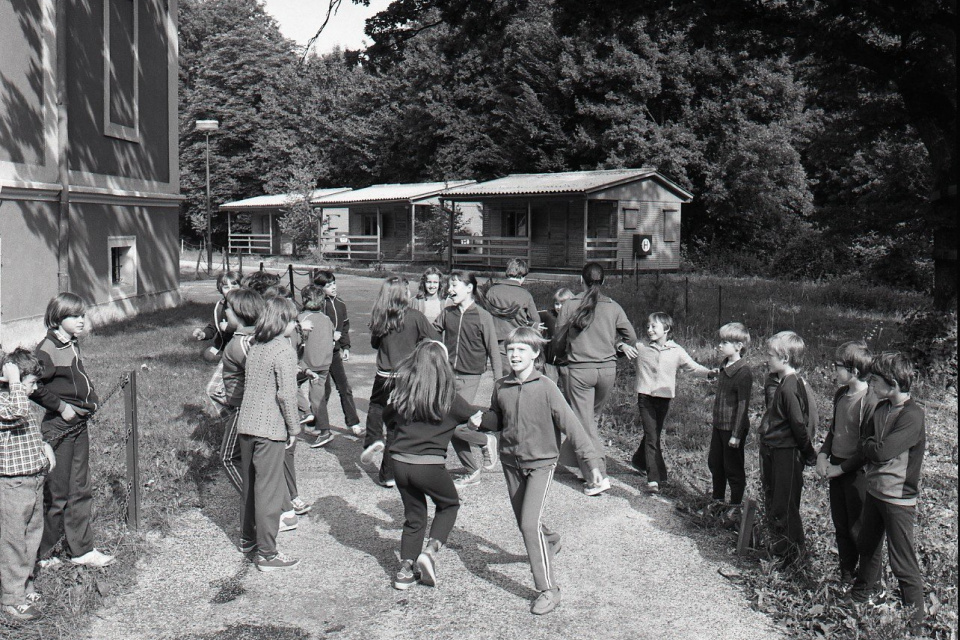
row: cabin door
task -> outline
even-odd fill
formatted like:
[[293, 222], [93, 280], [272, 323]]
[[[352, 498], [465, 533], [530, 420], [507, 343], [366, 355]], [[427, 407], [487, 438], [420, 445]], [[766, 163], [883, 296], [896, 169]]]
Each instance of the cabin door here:
[[569, 244], [568, 230], [569, 208], [565, 203], [551, 209], [549, 215], [549, 267], [563, 267], [568, 266], [568, 252]]

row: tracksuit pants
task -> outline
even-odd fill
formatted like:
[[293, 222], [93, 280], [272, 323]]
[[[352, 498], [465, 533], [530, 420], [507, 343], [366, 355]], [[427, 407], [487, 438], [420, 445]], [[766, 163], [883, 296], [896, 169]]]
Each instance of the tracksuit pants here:
[[395, 436], [394, 429], [385, 429], [383, 414], [384, 408], [388, 402], [393, 382], [391, 378], [376, 374], [370, 397], [366, 423], [366, 430], [364, 438], [364, 449], [378, 440], [383, 440], [385, 445], [379, 474], [379, 478], [381, 483], [394, 479], [393, 462], [389, 452]]
[[423, 549], [428, 515], [427, 496], [431, 499], [436, 507], [433, 522], [430, 528], [430, 537], [446, 545], [447, 539], [454, 526], [460, 505], [459, 497], [453, 482], [444, 464], [411, 464], [397, 460], [393, 460], [396, 485], [400, 493], [404, 509], [405, 521], [403, 527], [401, 541], [401, 560], [415, 561]]
[[[487, 444], [487, 435], [465, 424], [457, 426], [451, 439], [451, 443], [461, 463], [470, 474], [480, 469], [482, 462], [482, 457], [478, 448]], [[469, 403], [474, 403], [480, 381], [481, 375], [456, 373], [456, 389], [458, 394]]]
[[771, 448], [760, 446], [761, 477], [765, 500], [765, 508], [770, 536], [769, 547], [771, 553], [781, 557], [784, 561], [791, 562], [802, 557], [805, 546], [805, 536], [800, 511], [804, 463], [797, 447]]
[[[841, 571], [855, 572], [859, 562], [858, 539], [860, 532], [865, 490], [862, 470], [855, 470], [829, 480], [829, 493], [831, 514], [835, 529], [835, 534]], [[831, 456], [831, 464], [840, 465], [845, 459]]]
[[[571, 408], [577, 417], [599, 457], [599, 468], [603, 476], [607, 475], [604, 448], [599, 436], [597, 418], [614, 386], [616, 371], [615, 367], [599, 368], [576, 368], [568, 367], [567, 376], [567, 399]], [[568, 466], [578, 464], [585, 479], [590, 479], [592, 471], [586, 460], [577, 460], [572, 443], [567, 437], [560, 448], [559, 463]]]
[[638, 470], [643, 471], [647, 474], [647, 481], [660, 483], [667, 480], [667, 471], [662, 449], [662, 433], [667, 415], [669, 410], [670, 398], [650, 396], [645, 394], [638, 394], [638, 416], [641, 424], [643, 435], [639, 446], [633, 457], [633, 464]]
[[255, 542], [260, 556], [271, 560], [277, 553], [276, 542], [283, 503], [287, 496], [287, 487], [284, 481], [284, 441], [275, 441], [260, 437], [241, 434], [239, 438], [241, 453], [242, 494], [241, 511], [241, 539], [243, 543]]
[[503, 470], [510, 499], [528, 555], [536, 589], [542, 591], [558, 587], [553, 578], [553, 545], [561, 536], [551, 530], [541, 521], [548, 491], [552, 482], [556, 464], [534, 469], [524, 469], [502, 464]]
[[325, 430], [330, 429], [330, 424], [327, 406], [327, 398], [326, 387], [329, 376], [327, 370], [313, 371], [317, 375], [316, 379], [310, 377], [298, 386], [298, 407], [301, 413], [313, 415], [315, 419], [314, 424], [314, 429]]
[[[51, 554], [60, 538], [62, 532], [65, 537], [65, 550], [73, 557], [81, 556], [94, 548], [91, 523], [93, 503], [92, 487], [89, 470], [89, 435], [88, 428], [84, 427], [60, 440], [54, 448], [57, 464], [55, 468], [47, 477], [44, 492], [45, 515], [43, 536], [38, 554], [39, 558], [46, 558]], [[57, 413], [44, 420], [41, 428], [45, 442], [57, 438], [57, 434], [76, 426], [65, 421]]]
[[241, 453], [237, 428], [240, 412], [238, 407], [230, 407], [224, 417], [224, 431], [220, 451], [220, 459], [223, 465], [228, 479], [237, 491], [242, 494]]
[[329, 400], [332, 390], [332, 385], [335, 385], [340, 396], [340, 401], [346, 426], [350, 427], [360, 424], [353, 395], [353, 391], [346, 374], [340, 349], [334, 349], [328, 376], [324, 384], [325, 392], [325, 405]]

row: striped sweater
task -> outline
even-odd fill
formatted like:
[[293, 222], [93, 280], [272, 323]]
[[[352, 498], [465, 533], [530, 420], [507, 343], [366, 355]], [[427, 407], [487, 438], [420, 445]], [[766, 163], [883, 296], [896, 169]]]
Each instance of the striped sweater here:
[[297, 435], [300, 431], [297, 401], [297, 360], [295, 351], [286, 337], [278, 336], [269, 342], [252, 344], [247, 355], [246, 366], [245, 386], [238, 424], [238, 434], [260, 437], [275, 441], [286, 441], [288, 436]]

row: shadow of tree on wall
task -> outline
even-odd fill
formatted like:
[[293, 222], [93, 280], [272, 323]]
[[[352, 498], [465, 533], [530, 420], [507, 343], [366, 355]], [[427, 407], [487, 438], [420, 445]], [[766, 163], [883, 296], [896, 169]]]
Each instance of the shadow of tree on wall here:
[[[38, 107], [44, 106], [44, 88], [42, 62], [42, 7], [34, 0], [10, 0], [10, 6], [6, 11], [13, 11], [17, 16], [17, 22], [28, 48], [18, 56], [12, 51], [5, 52], [9, 62], [27, 62], [25, 76], [21, 78], [12, 77], [0, 70], [0, 159], [16, 163], [42, 164], [45, 157], [42, 112]], [[53, 109], [53, 104], [45, 107]]]

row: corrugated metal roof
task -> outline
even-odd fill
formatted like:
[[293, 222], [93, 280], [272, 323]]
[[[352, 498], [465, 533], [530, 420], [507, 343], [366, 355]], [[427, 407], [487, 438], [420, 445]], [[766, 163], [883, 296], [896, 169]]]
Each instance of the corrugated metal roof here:
[[[278, 208], [290, 205], [303, 200], [303, 194], [275, 194], [258, 196], [242, 200], [226, 203], [219, 206], [219, 210], [241, 210], [267, 208]], [[351, 188], [340, 187], [336, 188], [318, 189], [312, 192], [310, 198], [311, 203], [315, 199], [349, 191]]]
[[501, 178], [449, 190], [443, 196], [466, 200], [468, 197], [525, 196], [555, 194], [587, 194], [604, 189], [646, 178], [654, 178], [687, 199], [692, 199], [693, 195], [683, 189], [652, 168], [646, 167], [637, 169], [624, 169], [528, 174], [512, 174]]
[[311, 200], [312, 203], [324, 206], [340, 206], [370, 203], [397, 202], [414, 202], [430, 198], [453, 187], [460, 187], [474, 183], [474, 180], [460, 180], [456, 181], [398, 184], [380, 184], [352, 191]]

